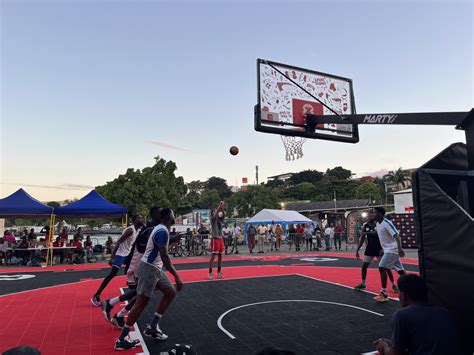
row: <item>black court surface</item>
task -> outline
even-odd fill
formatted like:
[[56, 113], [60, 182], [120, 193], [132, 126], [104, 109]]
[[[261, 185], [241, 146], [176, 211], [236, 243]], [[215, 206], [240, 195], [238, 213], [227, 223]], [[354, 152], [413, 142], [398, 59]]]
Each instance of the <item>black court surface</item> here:
[[[176, 343], [192, 344], [198, 354], [252, 354], [268, 346], [278, 347], [293, 351], [297, 354], [355, 354], [373, 350], [373, 340], [382, 337], [390, 337], [390, 319], [399, 306], [397, 301], [380, 304], [373, 302], [372, 294], [356, 292], [348, 288], [297, 275], [289, 275], [209, 282], [186, 283], [184, 291], [178, 295], [161, 321], [161, 328], [170, 338], [166, 341], [161, 342], [145, 337], [146, 347], [151, 354], [157, 354]], [[157, 307], [160, 295], [158, 293], [150, 302], [138, 324], [142, 333]]]

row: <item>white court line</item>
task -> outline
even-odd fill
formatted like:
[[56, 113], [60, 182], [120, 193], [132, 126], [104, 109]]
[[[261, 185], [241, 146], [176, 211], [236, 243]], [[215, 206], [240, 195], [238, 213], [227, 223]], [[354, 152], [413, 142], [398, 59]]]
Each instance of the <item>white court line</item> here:
[[[355, 289], [353, 287], [342, 284], [320, 279], [305, 275], [296, 273], [295, 275], [307, 278], [314, 280], [331, 284], [346, 288], [353, 290]], [[370, 291], [365, 290], [361, 290], [356, 292], [362, 292], [375, 295], [378, 295], [378, 293]], [[395, 301], [399, 301], [399, 299], [397, 298], [390, 297], [388, 298]]]
[[52, 288], [66, 286], [76, 284], [93, 281], [97, 281], [99, 279], [92, 279], [90, 280], [86, 280], [69, 283], [65, 284], [55, 285], [38, 288], [16, 292], [0, 295], [0, 298], [8, 296], [16, 295], [25, 293], [30, 292]]
[[352, 305], [334, 302], [317, 300], [276, 300], [272, 301], [266, 301], [247, 304], [235, 307], [225, 312], [218, 318], [217, 322], [218, 328], [233, 340], [235, 339], [235, 336], [224, 328], [222, 325], [222, 321], [225, 316], [235, 310], [247, 307], [258, 305], [275, 303], [296, 302], [318, 303], [325, 304], [335, 305], [345, 307], [356, 309], [369, 313], [382, 317], [384, 317], [384, 315], [376, 312]]
[[[136, 355], [150, 355], [150, 353], [147, 347], [143, 337], [138, 327], [138, 324], [136, 323], [133, 325], [135, 330], [131, 332], [130, 331], [130, 335], [134, 335], [140, 342], [143, 352], [139, 353], [136, 353]], [[123, 288], [120, 288], [120, 291], [123, 296], [124, 292]], [[128, 301], [126, 301], [126, 304], [128, 304]]]

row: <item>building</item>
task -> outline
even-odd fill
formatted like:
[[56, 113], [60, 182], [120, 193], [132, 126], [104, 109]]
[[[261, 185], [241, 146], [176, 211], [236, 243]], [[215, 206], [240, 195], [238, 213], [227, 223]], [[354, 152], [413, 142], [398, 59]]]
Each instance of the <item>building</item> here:
[[273, 176], [267, 177], [268, 180], [275, 180], [285, 182], [289, 180], [294, 174], [295, 173], [286, 173], [282, 174]]

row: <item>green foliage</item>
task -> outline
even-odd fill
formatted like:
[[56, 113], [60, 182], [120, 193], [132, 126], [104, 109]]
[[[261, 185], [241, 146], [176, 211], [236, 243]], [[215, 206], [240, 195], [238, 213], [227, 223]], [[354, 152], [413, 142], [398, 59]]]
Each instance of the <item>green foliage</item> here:
[[377, 203], [381, 203], [382, 199], [379, 187], [374, 183], [369, 181], [365, 181], [367, 182], [364, 182], [355, 189], [355, 197], [358, 199], [371, 199], [369, 200], [374, 201]]
[[297, 185], [304, 182], [308, 182], [314, 184], [318, 182], [324, 177], [324, 173], [316, 170], [306, 170], [293, 174], [289, 181], [291, 185]]
[[186, 193], [186, 186], [182, 177], [176, 177], [175, 173], [176, 169], [176, 165], [173, 161], [168, 161], [156, 156], [154, 165], [140, 170], [136, 170], [129, 168], [124, 174], [120, 175], [114, 180], [96, 188], [99, 193], [111, 201], [126, 207], [129, 211], [129, 215], [140, 214], [147, 216], [150, 208], [155, 205], [162, 207], [167, 207], [176, 208], [182, 204]]
[[226, 198], [231, 196], [232, 192], [230, 188], [227, 184], [226, 180], [218, 177], [211, 177], [206, 181], [204, 187], [208, 190], [216, 190], [218, 193], [220, 199], [222, 200]]
[[313, 183], [309, 182], [302, 182], [294, 186], [292, 186], [283, 191], [282, 196], [283, 198], [288, 199], [292, 199], [301, 200], [310, 199], [315, 195], [316, 189], [315, 185]]
[[278, 199], [279, 191], [275, 191], [262, 185], [256, 186], [249, 186], [247, 190], [244, 190], [234, 193], [227, 201], [229, 217], [234, 210], [236, 213], [235, 217], [246, 217], [251, 216], [265, 208], [274, 209], [280, 209], [279, 198]]
[[327, 176], [332, 177], [339, 180], [347, 180], [351, 178], [352, 172], [339, 166], [332, 169], [327, 169], [326, 174]]
[[201, 194], [198, 203], [197, 207], [201, 209], [211, 209], [217, 207], [219, 203], [221, 200], [219, 193], [216, 189], [205, 189]]
[[397, 187], [406, 188], [408, 184], [408, 182], [411, 182], [411, 177], [409, 173], [410, 172], [404, 171], [401, 167], [396, 170], [392, 171], [389, 171], [384, 177], [384, 179], [388, 182], [396, 185]]
[[47, 205], [54, 208], [59, 208], [61, 206], [59, 202], [53, 201], [49, 202], [45, 204]]

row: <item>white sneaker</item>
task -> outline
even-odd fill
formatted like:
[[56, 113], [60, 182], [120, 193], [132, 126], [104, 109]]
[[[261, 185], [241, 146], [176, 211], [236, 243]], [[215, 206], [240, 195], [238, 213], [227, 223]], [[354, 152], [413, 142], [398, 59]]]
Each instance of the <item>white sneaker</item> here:
[[210, 280], [214, 280], [214, 277], [212, 273], [210, 273], [209, 272], [208, 277]]
[[224, 275], [220, 272], [217, 273], [218, 278], [223, 279], [224, 277]]

